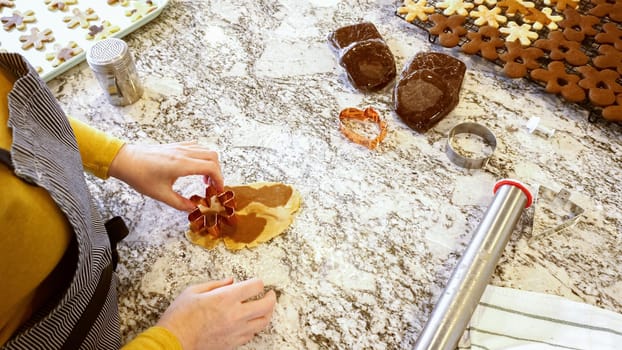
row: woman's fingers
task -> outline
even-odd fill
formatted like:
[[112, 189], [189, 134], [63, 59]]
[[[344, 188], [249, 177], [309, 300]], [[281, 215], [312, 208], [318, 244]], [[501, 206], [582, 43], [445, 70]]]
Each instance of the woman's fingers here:
[[227, 286], [233, 284], [233, 278], [229, 277], [229, 278], [201, 283], [191, 286], [192, 291], [196, 293], [206, 293], [219, 288]]
[[276, 303], [276, 295], [274, 291], [270, 290], [260, 299], [246, 302], [242, 305], [244, 312], [249, 320], [260, 319], [258, 318], [268, 317], [268, 320], [272, 312]]

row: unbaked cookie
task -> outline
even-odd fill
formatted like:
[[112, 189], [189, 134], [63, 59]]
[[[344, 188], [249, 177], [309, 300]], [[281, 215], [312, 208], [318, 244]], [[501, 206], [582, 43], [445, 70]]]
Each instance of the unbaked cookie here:
[[35, 22], [36, 18], [32, 10], [29, 10], [22, 13], [19, 11], [14, 11], [11, 16], [5, 16], [0, 18], [0, 20], [3, 24], [3, 28], [8, 31], [14, 28], [18, 30], [22, 30], [26, 29], [26, 24]]
[[5, 0], [0, 0], [0, 10], [1, 12], [2, 8], [7, 7], [11, 8], [14, 7], [14, 3], [13, 1]]
[[129, 4], [129, 0], [107, 0], [107, 4], [110, 5], [120, 4], [122, 6], [127, 6]]
[[131, 10], [127, 10], [125, 14], [129, 17], [132, 22], [136, 22], [144, 17], [148, 14], [156, 10], [157, 6], [150, 0], [142, 0], [138, 1], [132, 1], [133, 7]]
[[60, 45], [62, 44], [54, 44], [54, 51], [50, 53], [46, 54], [46, 58], [48, 61], [52, 61], [52, 66], [56, 67], [83, 52], [83, 50], [78, 46], [76, 42], [72, 41], [65, 46]]
[[68, 10], [70, 5], [75, 5], [77, 2], [77, 0], [54, 1], [52, 0], [45, 0], [45, 4], [48, 5], [48, 9], [55, 11], [55, 10], [66, 11]]
[[88, 8], [84, 11], [77, 8], [72, 9], [73, 16], [67, 16], [62, 19], [67, 25], [68, 28], [73, 28], [79, 25], [83, 28], [88, 28], [91, 21], [97, 20], [99, 17], [92, 8]]
[[48, 29], [41, 31], [37, 28], [31, 28], [31, 34], [27, 35], [23, 35], [19, 37], [20, 42], [22, 42], [22, 49], [26, 50], [32, 47], [39, 50], [44, 48], [46, 43], [54, 41], [54, 37], [52, 34], [52, 30]]
[[86, 36], [86, 40], [92, 40], [97, 41], [105, 39], [111, 36], [119, 31], [120, 27], [115, 25], [113, 26], [109, 21], [105, 20], [99, 25], [94, 24], [89, 27], [89, 31]]
[[[290, 185], [280, 183], [269, 182], [265, 183], [255, 183], [239, 186], [225, 187], [226, 202], [220, 201], [220, 195], [206, 193], [206, 198], [195, 196], [191, 198], [199, 207], [188, 216], [191, 229], [185, 234], [192, 243], [208, 249], [213, 249], [222, 240], [227, 248], [231, 250], [237, 250], [245, 248], [251, 248], [268, 241], [281, 234], [292, 224], [296, 214], [300, 207], [302, 200], [300, 193]], [[225, 210], [234, 211], [229, 213]]]

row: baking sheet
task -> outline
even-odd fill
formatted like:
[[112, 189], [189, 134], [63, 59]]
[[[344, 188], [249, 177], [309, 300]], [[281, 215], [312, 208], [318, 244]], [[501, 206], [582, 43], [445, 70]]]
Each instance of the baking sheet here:
[[[123, 0], [96, 1], [78, 0], [57, 1], [49, 0], [13, 0], [12, 2], [0, 1], [0, 17], [2, 21], [0, 31], [0, 50], [19, 53], [25, 56], [38, 71], [42, 79], [47, 82], [62, 73], [83, 61], [89, 48], [97, 42], [108, 37], [122, 38], [157, 17], [168, 4], [168, 0], [135, 0], [131, 1]], [[30, 36], [33, 28], [43, 31], [47, 29], [51, 30], [52, 41], [42, 43], [43, 47], [37, 50], [34, 46], [24, 50], [22, 38]], [[22, 30], [13, 24], [15, 10], [25, 19], [22, 23]], [[90, 19], [84, 20], [84, 14], [91, 12]], [[103, 27], [103, 31], [98, 33], [94, 26]], [[78, 19], [83, 19], [82, 23], [78, 23]], [[13, 4], [7, 7], [6, 3]], [[86, 27], [81, 26], [85, 23]], [[70, 28], [72, 24], [76, 25]]]

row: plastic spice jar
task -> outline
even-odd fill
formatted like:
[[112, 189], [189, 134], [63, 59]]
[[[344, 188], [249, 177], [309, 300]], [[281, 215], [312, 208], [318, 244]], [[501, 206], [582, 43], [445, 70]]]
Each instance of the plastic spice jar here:
[[110, 103], [114, 105], [122, 106], [131, 104], [139, 100], [143, 93], [143, 88], [136, 70], [132, 56], [127, 45], [123, 40], [115, 38], [109, 38], [98, 42], [90, 48], [87, 54], [87, 61], [104, 91]]

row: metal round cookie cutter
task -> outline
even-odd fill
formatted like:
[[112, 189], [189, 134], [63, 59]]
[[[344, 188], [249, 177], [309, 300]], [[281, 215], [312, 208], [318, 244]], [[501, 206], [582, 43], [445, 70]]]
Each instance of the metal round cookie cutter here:
[[[457, 125], [450, 130], [447, 140], [446, 149], [446, 153], [449, 159], [455, 164], [461, 167], [469, 169], [476, 169], [484, 167], [496, 149], [497, 143], [495, 135], [486, 127], [480, 124], [472, 122], [466, 122]], [[482, 138], [491, 149], [491, 151], [486, 155], [482, 157], [474, 158], [467, 157], [459, 153], [453, 146], [455, 135], [466, 133], [476, 135]]]

